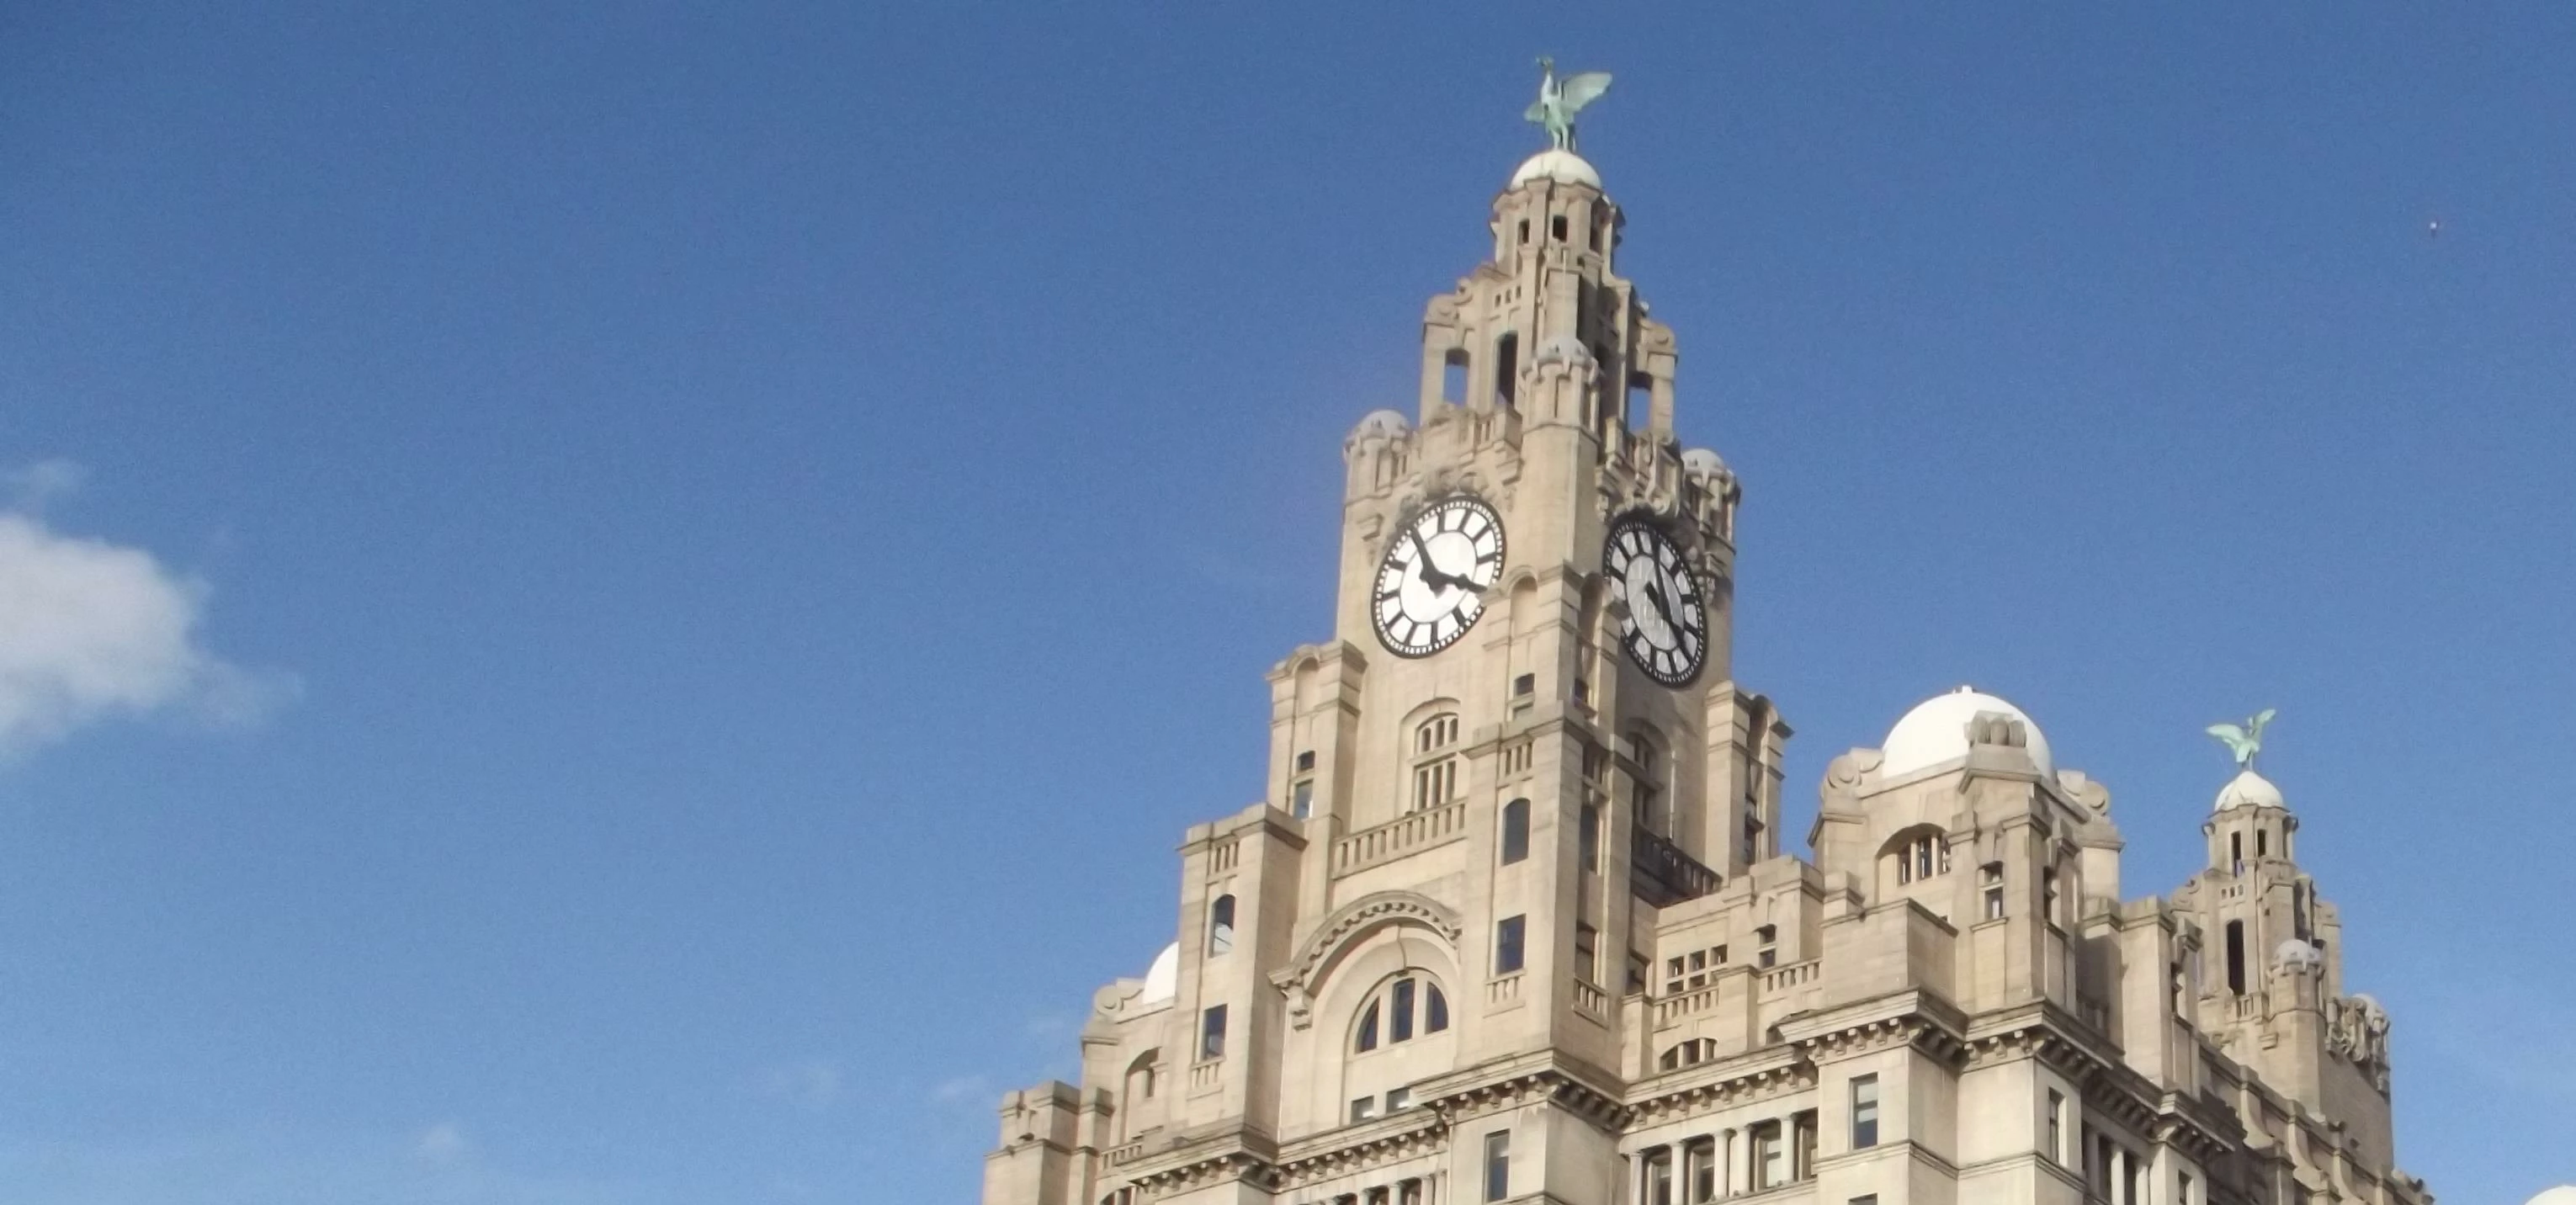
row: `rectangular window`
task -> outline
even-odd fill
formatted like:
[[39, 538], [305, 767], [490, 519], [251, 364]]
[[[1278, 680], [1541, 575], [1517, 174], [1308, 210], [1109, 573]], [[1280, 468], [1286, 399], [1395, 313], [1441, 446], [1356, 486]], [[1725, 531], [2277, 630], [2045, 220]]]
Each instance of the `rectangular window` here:
[[1718, 1187], [1715, 1139], [1701, 1138], [1692, 1141], [1685, 1147], [1685, 1172], [1687, 1184], [1688, 1205], [1707, 1205], [1717, 1199]]
[[1510, 1131], [1504, 1130], [1491, 1133], [1486, 1136], [1484, 1150], [1484, 1201], [1489, 1202], [1500, 1202], [1510, 1195], [1509, 1179]]
[[1792, 1115], [1792, 1174], [1797, 1181], [1805, 1181], [1814, 1178], [1819, 1130], [1817, 1111], [1807, 1110]]
[[1513, 684], [1512, 694], [1516, 697], [1530, 696], [1534, 694], [1535, 684], [1535, 675], [1526, 673], [1516, 677]]
[[2043, 904], [2042, 915], [2050, 924], [2061, 924], [2058, 908], [2057, 872], [2053, 868], [2042, 870]]
[[1577, 924], [1575, 935], [1574, 973], [1583, 981], [1597, 984], [1600, 980], [1597, 959], [1597, 931], [1589, 925]]
[[2123, 1205], [2139, 1205], [2140, 1168], [2136, 1159], [2131, 1158], [2122, 1160], [2123, 1176]]
[[2065, 1098], [2057, 1091], [2052, 1089], [2047, 1092], [2046, 1141], [2045, 1153], [2053, 1161], [2064, 1167], [2066, 1160], [2063, 1138], [2063, 1131], [2065, 1111]]
[[1409, 977], [1395, 981], [1389, 995], [1390, 1011], [1389, 1023], [1390, 1041], [1401, 1042], [1413, 1037], [1416, 982]]
[[1757, 954], [1757, 967], [1768, 968], [1775, 966], [1777, 961], [1776, 940], [1776, 926], [1764, 925], [1756, 928], [1755, 933], [1759, 947]]
[[1391, 1113], [1410, 1106], [1410, 1087], [1397, 1087], [1386, 1092], [1386, 1111]]
[[1989, 863], [1980, 868], [1980, 880], [1983, 891], [1984, 919], [1989, 920], [2001, 919], [2005, 914], [2005, 900], [2003, 880], [2003, 869], [2001, 863]]
[[1375, 1114], [1376, 1099], [1372, 1095], [1351, 1100], [1349, 1108], [1349, 1120], [1354, 1123], [1372, 1118]]
[[1646, 1152], [1645, 1197], [1645, 1205], [1675, 1205], [1673, 1198], [1673, 1172], [1670, 1147], [1661, 1147]]
[[1221, 1058], [1224, 1053], [1226, 1030], [1226, 1005], [1217, 1005], [1204, 1009], [1200, 1047], [1200, 1059], [1211, 1060]]
[[1299, 781], [1292, 785], [1291, 808], [1292, 815], [1301, 819], [1310, 818], [1312, 814], [1314, 787], [1311, 779]]
[[2175, 1200], [2177, 1205], [2192, 1205], [2193, 1177], [2187, 1172], [2178, 1172], [2177, 1193]]
[[1850, 1199], [1849, 1205], [1877, 1205], [1878, 1199], [1874, 1193]]
[[1864, 1075], [1851, 1080], [1851, 1146], [1855, 1149], [1872, 1147], [1878, 1144], [1879, 1113], [1878, 1081], [1876, 1075]]
[[1750, 1131], [1753, 1190], [1759, 1192], [1785, 1184], [1785, 1153], [1781, 1140], [1781, 1129], [1778, 1120], [1754, 1124]]
[[1597, 872], [1599, 868], [1600, 824], [1599, 808], [1593, 804], [1587, 803], [1581, 808], [1579, 834], [1579, 859], [1582, 869], [1587, 872]]
[[1763, 827], [1758, 819], [1748, 816], [1742, 836], [1742, 861], [1748, 864], [1760, 861], [1760, 850]]
[[1397, 1205], [1424, 1205], [1424, 1182], [1418, 1178], [1402, 1180], [1397, 1187]]
[[1517, 915], [1502, 919], [1497, 925], [1494, 974], [1498, 976], [1516, 973], [1523, 970], [1525, 917]]
[[2244, 928], [2242, 920], [2232, 920], [2227, 923], [2225, 931], [2225, 953], [2227, 964], [2227, 978], [2230, 991], [2239, 996], [2245, 994], [2247, 985]]

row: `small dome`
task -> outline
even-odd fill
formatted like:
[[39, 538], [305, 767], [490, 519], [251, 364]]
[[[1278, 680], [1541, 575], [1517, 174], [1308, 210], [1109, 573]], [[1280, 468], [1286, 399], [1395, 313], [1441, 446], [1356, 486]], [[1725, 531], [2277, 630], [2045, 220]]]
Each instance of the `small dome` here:
[[2562, 1185], [2547, 1189], [2530, 1199], [2527, 1205], [2576, 1205], [2576, 1185]]
[[1684, 472], [1694, 476], [1721, 477], [1727, 474], [1727, 467], [1717, 453], [1710, 449], [1694, 448], [1683, 452], [1680, 459]]
[[2267, 779], [2250, 769], [2242, 771], [2219, 792], [2214, 804], [2214, 810], [2223, 811], [2241, 807], [2267, 806], [2274, 808], [2286, 808], [2284, 797], [2277, 787]]
[[1145, 976], [1143, 990], [1137, 1002], [1141, 1005], [1148, 1005], [1170, 1000], [1176, 996], [1179, 953], [1179, 944], [1174, 942], [1163, 949], [1154, 960]]
[[1965, 757], [1970, 747], [1969, 724], [1980, 715], [1998, 715], [2020, 722], [2026, 735], [2027, 750], [2042, 779], [2054, 781], [2055, 771], [2050, 748], [2040, 728], [2028, 715], [2006, 700], [1963, 686], [1952, 692], [1929, 699], [1907, 712], [1889, 732], [1882, 745], [1881, 778], [1892, 779]]
[[1543, 178], [1563, 183], [1577, 183], [1600, 189], [1603, 183], [1594, 168], [1585, 160], [1568, 150], [1552, 149], [1533, 156], [1522, 164], [1511, 178], [1508, 188], [1518, 188], [1535, 180]]

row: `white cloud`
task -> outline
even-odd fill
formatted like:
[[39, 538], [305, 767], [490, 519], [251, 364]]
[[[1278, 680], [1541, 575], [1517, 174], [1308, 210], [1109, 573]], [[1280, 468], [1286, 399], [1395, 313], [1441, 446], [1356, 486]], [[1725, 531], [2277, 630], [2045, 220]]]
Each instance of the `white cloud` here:
[[443, 1122], [429, 1128], [420, 1135], [413, 1145], [413, 1152], [416, 1157], [433, 1162], [449, 1162], [464, 1156], [471, 1148], [460, 1127], [455, 1122]]
[[760, 1086], [764, 1095], [789, 1100], [808, 1110], [822, 1110], [839, 1099], [843, 1088], [843, 1078], [838, 1069], [827, 1063], [816, 1062], [791, 1066], [774, 1067], [762, 1073]]
[[0, 489], [11, 495], [9, 509], [30, 514], [39, 514], [52, 499], [76, 491], [87, 479], [87, 470], [75, 462], [55, 459], [38, 462], [24, 468], [0, 472]]
[[16, 510], [0, 510], [0, 760], [60, 739], [78, 728], [112, 716], [178, 712], [229, 727], [253, 722], [296, 693], [292, 676], [234, 666], [205, 650], [196, 638], [206, 591], [202, 584], [172, 573], [147, 551], [57, 532], [34, 509], [77, 483], [81, 470], [64, 462], [49, 462], [7, 474], [0, 486], [16, 492]]

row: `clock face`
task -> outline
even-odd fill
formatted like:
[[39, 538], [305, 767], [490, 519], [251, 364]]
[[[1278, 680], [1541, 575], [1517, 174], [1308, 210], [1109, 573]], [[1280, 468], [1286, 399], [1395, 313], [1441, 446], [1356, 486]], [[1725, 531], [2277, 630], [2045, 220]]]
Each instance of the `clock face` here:
[[1469, 497], [1452, 497], [1435, 502], [1417, 514], [1392, 536], [1374, 581], [1370, 615], [1379, 638], [1389, 650], [1406, 657], [1428, 657], [1458, 640], [1483, 612], [1483, 592], [1495, 585], [1503, 568], [1504, 534], [1500, 520], [1486, 504]]
[[1613, 524], [1605, 548], [1605, 569], [1616, 597], [1626, 604], [1619, 639], [1634, 662], [1653, 679], [1667, 686], [1685, 686], [1700, 672], [1707, 649], [1707, 610], [1703, 591], [1676, 544], [1648, 521], [1632, 517]]

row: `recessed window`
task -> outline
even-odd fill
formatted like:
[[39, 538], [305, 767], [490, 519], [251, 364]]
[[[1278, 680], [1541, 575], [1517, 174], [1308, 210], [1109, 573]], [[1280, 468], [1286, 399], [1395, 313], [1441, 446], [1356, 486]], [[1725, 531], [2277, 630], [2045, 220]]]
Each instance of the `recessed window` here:
[[1758, 945], [1756, 965], [1762, 968], [1769, 968], [1775, 966], [1777, 962], [1776, 942], [1777, 934], [1776, 925], [1764, 925], [1756, 928], [1755, 933]]
[[1201, 1060], [1214, 1060], [1224, 1056], [1227, 1014], [1226, 1005], [1215, 1005], [1204, 1010], [1201, 1030], [1200, 1055]]
[[2052, 868], [2043, 868], [2042, 873], [2043, 903], [2042, 915], [2052, 924], [2059, 924], [2057, 872]]
[[1410, 1087], [1398, 1087], [1389, 1090], [1385, 1097], [1385, 1109], [1389, 1114], [1410, 1106]]
[[1230, 952], [1234, 939], [1235, 911], [1235, 897], [1229, 893], [1218, 897], [1210, 906], [1208, 937], [1208, 955], [1221, 956]]
[[1879, 1118], [1878, 1081], [1876, 1075], [1864, 1075], [1851, 1080], [1851, 1146], [1855, 1149], [1872, 1147], [1878, 1144]]
[[1296, 756], [1295, 767], [1298, 772], [1305, 772], [1314, 769], [1316, 755], [1312, 750], [1300, 751]]
[[1907, 840], [1896, 848], [1897, 883], [1906, 884], [1949, 873], [1949, 855], [1946, 841], [1936, 834], [1926, 833]]
[[1645, 1167], [1645, 1205], [1674, 1205], [1672, 1154], [1670, 1147], [1658, 1147], [1644, 1153]]
[[1686, 1144], [1684, 1161], [1689, 1205], [1705, 1205], [1716, 1200], [1718, 1188], [1718, 1166], [1715, 1139], [1702, 1137]]
[[1444, 354], [1441, 400], [1448, 403], [1463, 403], [1466, 397], [1469, 372], [1469, 354], [1463, 349], [1451, 349]]
[[1514, 799], [1505, 804], [1501, 813], [1501, 862], [1506, 865], [1526, 860], [1529, 852], [1529, 832], [1530, 802], [1526, 799]]
[[1353, 1038], [1354, 1051], [1364, 1053], [1378, 1048], [1382, 1039], [1389, 1045], [1411, 1040], [1418, 1034], [1443, 1032], [1449, 1025], [1447, 1003], [1437, 984], [1408, 975], [1395, 980], [1363, 1007]]
[[1754, 1191], [1761, 1191], [1781, 1186], [1786, 1183], [1786, 1152], [1782, 1141], [1781, 1124], [1776, 1120], [1757, 1123], [1749, 1129]]
[[1516, 332], [1507, 332], [1498, 339], [1496, 345], [1496, 370], [1494, 403], [1497, 407], [1510, 408], [1516, 401], [1518, 366], [1517, 360], [1518, 344]]
[[1747, 815], [1742, 838], [1742, 861], [1749, 864], [1761, 861], [1762, 835], [1765, 827], [1758, 818]]
[[2005, 913], [2005, 902], [2002, 863], [1987, 863], [1980, 868], [1980, 881], [1982, 890], [1984, 918], [1988, 920], [2001, 919]]
[[1418, 759], [1414, 773], [1414, 787], [1411, 810], [1419, 811], [1444, 805], [1456, 797], [1461, 786], [1460, 759], [1450, 748], [1457, 743], [1460, 729], [1459, 717], [1452, 712], [1432, 717], [1417, 727], [1414, 738]]
[[1376, 1115], [1376, 1098], [1372, 1096], [1365, 1096], [1351, 1100], [1349, 1107], [1349, 1120], [1354, 1123], [1368, 1119]]
[[1586, 803], [1581, 807], [1579, 819], [1579, 861], [1582, 869], [1587, 872], [1599, 872], [1600, 820], [1599, 809], [1595, 804]]
[[1562, 214], [1551, 217], [1550, 224], [1550, 231], [1552, 240], [1562, 242], [1567, 238], [1567, 218]]
[[1509, 1197], [1510, 1131], [1504, 1130], [1487, 1134], [1484, 1146], [1484, 1201], [1499, 1202]]
[[1514, 678], [1512, 693], [1516, 697], [1528, 696], [1534, 694], [1535, 686], [1535, 674], [1525, 673]]
[[1300, 779], [1291, 786], [1291, 811], [1293, 816], [1302, 819], [1311, 818], [1313, 810], [1314, 782], [1310, 779]]
[[1524, 967], [1525, 916], [1517, 915], [1499, 920], [1496, 929], [1494, 974], [1499, 976], [1517, 973]]
[[1575, 931], [1574, 974], [1585, 982], [1598, 983], [1597, 932], [1591, 925], [1578, 924]]
[[2047, 1094], [2046, 1137], [2046, 1153], [2049, 1158], [2063, 1166], [2067, 1162], [2064, 1146], [2064, 1127], [2066, 1104], [2064, 1096], [2052, 1088]]

